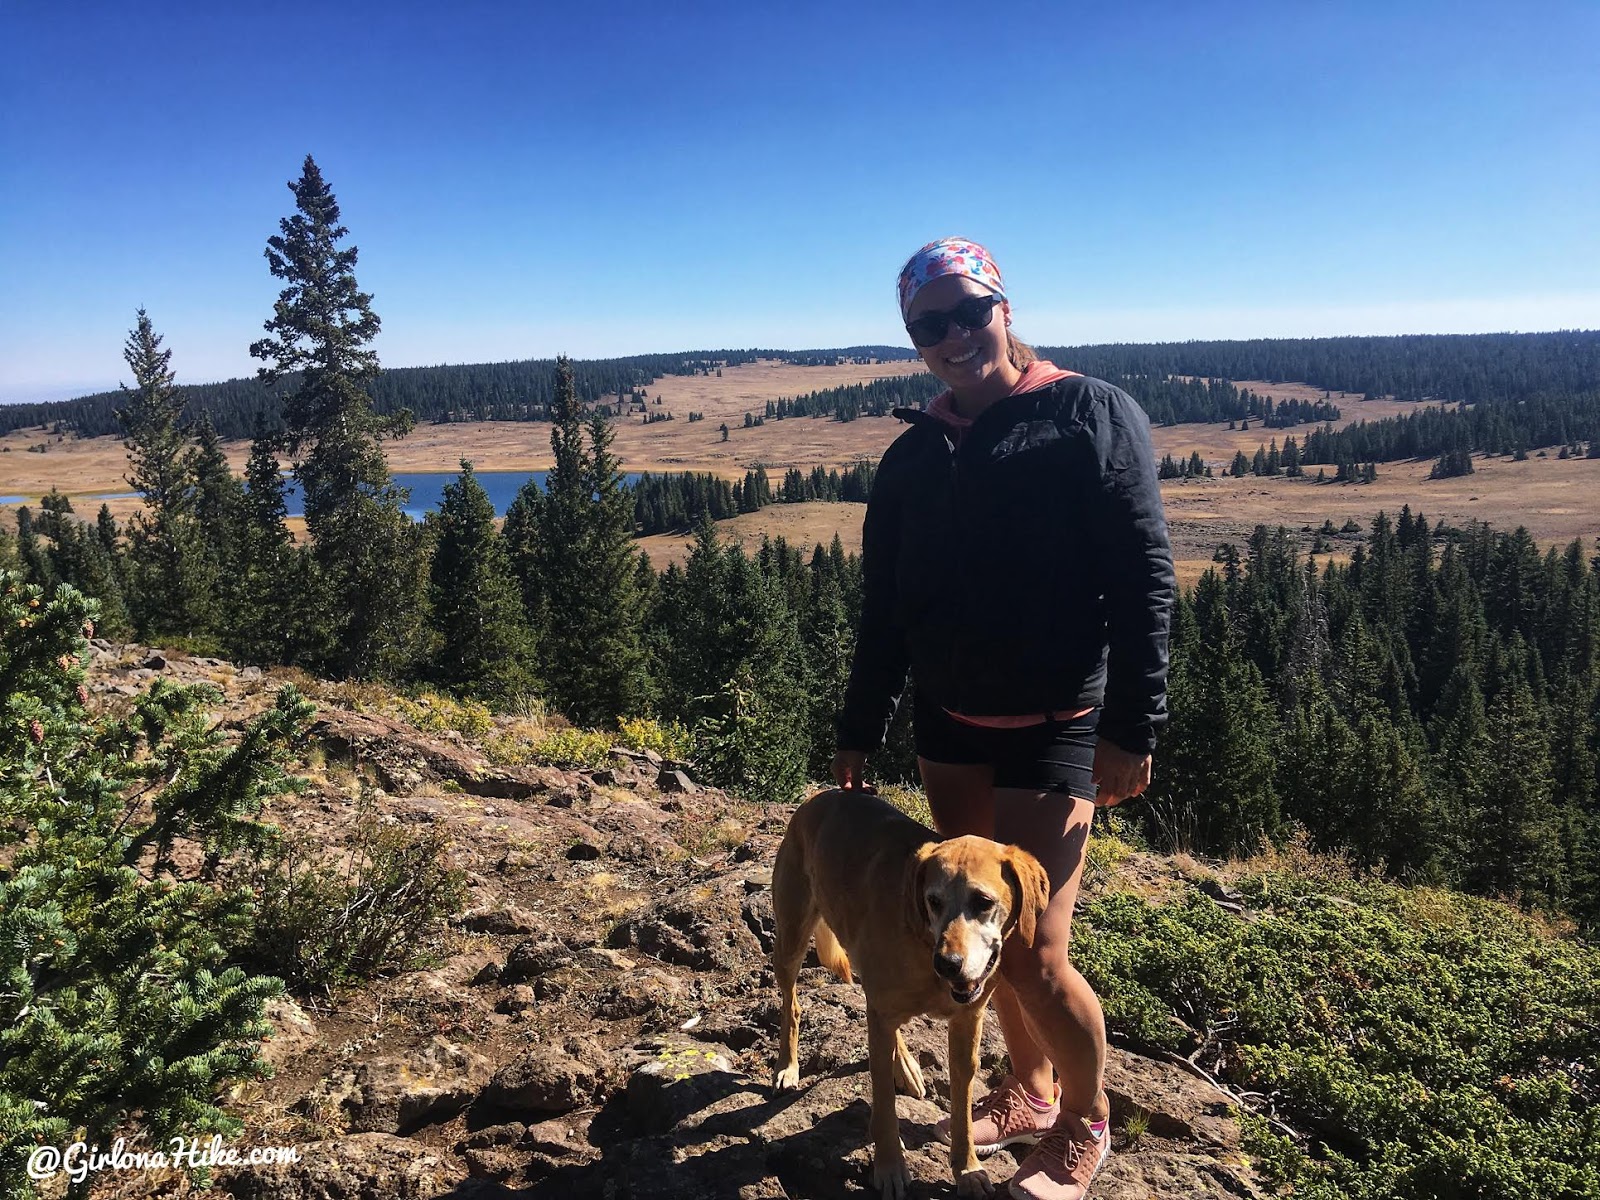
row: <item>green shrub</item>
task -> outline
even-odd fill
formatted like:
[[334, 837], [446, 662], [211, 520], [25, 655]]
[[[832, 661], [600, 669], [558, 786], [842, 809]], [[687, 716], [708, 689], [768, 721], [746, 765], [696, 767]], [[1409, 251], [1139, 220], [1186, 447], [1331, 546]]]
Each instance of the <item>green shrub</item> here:
[[532, 748], [532, 761], [547, 765], [571, 768], [597, 769], [607, 762], [613, 741], [607, 734], [571, 728], [555, 732], [538, 741]]
[[792, 803], [804, 785], [805, 753], [793, 716], [748, 680], [729, 680], [715, 697], [704, 698], [710, 707], [694, 729], [694, 759], [709, 782], [759, 802]]
[[534, 743], [526, 737], [507, 731], [497, 730], [483, 739], [482, 746], [485, 757], [492, 763], [502, 766], [522, 766], [534, 761]]
[[1158, 906], [1121, 894], [1094, 900], [1075, 926], [1074, 959], [1102, 997], [1110, 1027], [1127, 1040], [1187, 1053], [1241, 1090], [1266, 1098], [1278, 1117], [1310, 1137], [1298, 1146], [1260, 1120], [1250, 1124], [1251, 1149], [1268, 1175], [1310, 1200], [1433, 1200], [1441, 1196], [1559, 1200], [1600, 1196], [1600, 1097], [1592, 1067], [1600, 1056], [1600, 950], [1558, 936], [1506, 905], [1439, 891], [1269, 873], [1241, 881], [1247, 912], [1236, 917], [1197, 892]]
[[403, 696], [391, 696], [384, 708], [389, 712], [424, 732], [438, 734], [451, 730], [469, 738], [482, 738], [494, 728], [490, 709], [478, 700], [465, 700], [425, 691], [414, 699]]
[[637, 751], [651, 750], [669, 759], [683, 760], [690, 756], [692, 749], [692, 738], [688, 729], [678, 722], [672, 720], [663, 725], [652, 718], [623, 718], [619, 725], [618, 744]]
[[298, 989], [330, 992], [341, 986], [408, 969], [438, 949], [447, 919], [459, 911], [465, 896], [465, 873], [446, 864], [447, 838], [437, 830], [415, 835], [402, 826], [384, 823], [368, 810], [357, 817], [350, 844], [331, 859], [320, 844], [307, 836], [290, 839], [248, 873], [248, 883], [259, 892], [259, 917], [241, 951], [250, 960], [277, 973]]
[[[0, 573], [0, 1195], [32, 1194], [24, 1174], [28, 1149], [38, 1144], [101, 1143], [124, 1131], [157, 1145], [172, 1135], [237, 1134], [242, 1126], [215, 1102], [229, 1082], [266, 1073], [258, 1055], [264, 1001], [282, 992], [282, 982], [228, 965], [226, 944], [251, 922], [248, 891], [214, 882], [213, 868], [270, 843], [274, 831], [254, 819], [265, 797], [298, 787], [281, 766], [298, 741], [313, 709], [290, 687], [231, 743], [207, 711], [215, 690], [155, 683], [123, 719], [89, 717], [82, 665], [95, 604], [67, 586], [46, 600], [41, 590]], [[201, 851], [193, 870], [180, 870], [174, 851], [180, 841]]]

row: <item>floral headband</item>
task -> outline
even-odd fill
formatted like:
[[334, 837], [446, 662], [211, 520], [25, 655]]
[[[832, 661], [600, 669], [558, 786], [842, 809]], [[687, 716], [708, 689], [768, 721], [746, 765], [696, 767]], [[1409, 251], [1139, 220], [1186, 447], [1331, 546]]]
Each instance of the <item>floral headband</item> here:
[[946, 238], [928, 244], [915, 253], [901, 270], [898, 280], [899, 301], [903, 320], [907, 317], [916, 294], [931, 280], [945, 275], [963, 275], [974, 279], [1004, 300], [1005, 296], [1000, 271], [986, 249], [974, 242], [960, 238]]

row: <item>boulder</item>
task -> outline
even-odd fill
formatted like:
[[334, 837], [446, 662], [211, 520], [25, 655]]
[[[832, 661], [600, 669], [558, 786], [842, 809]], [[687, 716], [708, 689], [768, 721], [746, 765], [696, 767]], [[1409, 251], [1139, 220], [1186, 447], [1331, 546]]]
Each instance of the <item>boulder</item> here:
[[604, 1083], [611, 1067], [610, 1057], [591, 1039], [580, 1035], [566, 1037], [559, 1046], [547, 1045], [532, 1049], [499, 1070], [482, 1093], [481, 1101], [487, 1109], [510, 1114], [529, 1114], [536, 1117], [561, 1115], [592, 1103]]
[[408, 1133], [426, 1125], [450, 1118], [470, 1104], [489, 1081], [492, 1071], [491, 1064], [479, 1053], [437, 1037], [429, 1045], [406, 1055], [378, 1057], [325, 1080], [321, 1093], [345, 1109], [351, 1133]]
[[489, 906], [469, 910], [458, 917], [458, 923], [467, 931], [496, 935], [534, 934], [540, 927], [538, 919], [524, 909], [511, 905], [502, 908]]
[[279, 1070], [315, 1044], [318, 1037], [316, 1026], [311, 1019], [295, 1001], [287, 996], [280, 996], [267, 1001], [262, 1014], [273, 1026], [273, 1031], [262, 1045], [261, 1058]]
[[414, 1141], [384, 1133], [368, 1133], [295, 1146], [299, 1162], [221, 1171], [218, 1177], [220, 1191], [239, 1200], [431, 1200], [449, 1191], [462, 1173], [461, 1167]]

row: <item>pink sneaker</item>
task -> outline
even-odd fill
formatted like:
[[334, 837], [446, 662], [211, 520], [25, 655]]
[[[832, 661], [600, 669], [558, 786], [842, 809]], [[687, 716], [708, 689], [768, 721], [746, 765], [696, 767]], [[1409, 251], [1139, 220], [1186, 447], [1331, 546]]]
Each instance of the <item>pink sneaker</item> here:
[[1055, 1125], [1019, 1167], [1009, 1184], [1010, 1195], [1018, 1200], [1083, 1200], [1090, 1183], [1110, 1153], [1109, 1123], [1103, 1126], [1097, 1138], [1085, 1118], [1064, 1110]]
[[[1020, 1081], [1008, 1074], [998, 1087], [974, 1102], [972, 1108], [972, 1134], [975, 1152], [980, 1156], [987, 1156], [1005, 1147], [1019, 1143], [1033, 1145], [1049, 1132], [1058, 1119], [1060, 1111], [1058, 1103], [1043, 1111], [1036, 1109], [1027, 1099]], [[947, 1145], [951, 1140], [951, 1118], [945, 1117], [936, 1124], [936, 1135]]]

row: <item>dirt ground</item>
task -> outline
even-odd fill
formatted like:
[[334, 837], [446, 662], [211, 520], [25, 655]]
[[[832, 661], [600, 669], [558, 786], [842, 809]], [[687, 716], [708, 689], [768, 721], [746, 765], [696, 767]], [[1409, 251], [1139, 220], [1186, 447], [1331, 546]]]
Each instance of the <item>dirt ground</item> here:
[[[1181, 580], [1192, 583], [1223, 541], [1242, 542], [1257, 523], [1312, 528], [1353, 518], [1364, 526], [1379, 509], [1397, 513], [1405, 503], [1435, 522], [1485, 521], [1508, 530], [1522, 524], [1543, 546], [1600, 537], [1600, 466], [1592, 460], [1559, 460], [1553, 455], [1517, 463], [1501, 458], [1478, 459], [1472, 476], [1440, 481], [1428, 480], [1432, 461], [1381, 464], [1376, 484], [1336, 485], [1280, 478], [1228, 477], [1167, 483], [1164, 490]], [[776, 482], [788, 468], [839, 467], [878, 457], [904, 426], [889, 416], [842, 423], [826, 418], [797, 418], [744, 429], [743, 413], [761, 413], [767, 400], [924, 370], [914, 361], [816, 368], [765, 362], [724, 369], [722, 376], [665, 377], [645, 390], [677, 419], [646, 425], [635, 415], [619, 424], [614, 448], [628, 471], [707, 471], [732, 480], [760, 464]], [[116, 438], [56, 438], [34, 428], [0, 437], [0, 495], [36, 499], [53, 485], [75, 498], [79, 511], [91, 518], [102, 494], [127, 491], [125, 450]], [[397, 471], [452, 470], [465, 457], [480, 470], [541, 470], [550, 466], [549, 425], [521, 423], [426, 425], [388, 448], [390, 467]], [[724, 523], [723, 535], [753, 547], [767, 534], [807, 547], [839, 534], [847, 550], [859, 550], [862, 506], [843, 504], [778, 505]], [[1154, 429], [1155, 452], [1185, 459], [1196, 450], [1220, 474], [1239, 449], [1250, 455], [1265, 441], [1304, 438], [1311, 425], [1289, 430], [1230, 430], [1222, 423]], [[1346, 425], [1415, 411], [1414, 404], [1333, 393]], [[1241, 381], [1239, 385], [1275, 399], [1322, 399], [1325, 392], [1304, 385]], [[641, 543], [658, 566], [687, 557], [689, 538], [658, 536]], [[105, 501], [120, 522], [137, 509], [134, 497]], [[225, 447], [236, 470], [242, 473], [249, 446], [242, 441]], [[0, 521], [8, 524], [15, 505], [0, 505]], [[718, 425], [728, 422], [730, 439], [722, 443]], [[704, 412], [705, 421], [688, 422], [689, 411]]]

